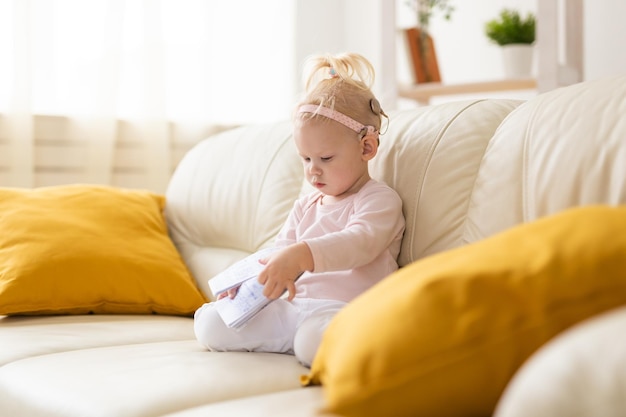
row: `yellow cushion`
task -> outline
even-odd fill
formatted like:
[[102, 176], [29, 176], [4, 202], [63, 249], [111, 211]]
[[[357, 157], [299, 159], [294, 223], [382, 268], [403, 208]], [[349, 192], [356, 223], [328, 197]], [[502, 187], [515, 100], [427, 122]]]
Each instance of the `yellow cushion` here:
[[14, 189], [0, 188], [0, 315], [19, 314], [154, 313], [178, 315], [190, 315], [205, 301], [169, 237], [163, 213], [165, 197], [150, 192], [118, 189], [111, 187], [83, 185], [72, 185], [32, 189]]
[[595, 206], [573, 209], [517, 227], [477, 243], [429, 257], [404, 267], [358, 298], [337, 315], [328, 328], [309, 374], [301, 379], [304, 384], [323, 384], [329, 411], [346, 416], [490, 416], [507, 383], [525, 359], [553, 336], [583, 319], [626, 303], [626, 207], [615, 208]]

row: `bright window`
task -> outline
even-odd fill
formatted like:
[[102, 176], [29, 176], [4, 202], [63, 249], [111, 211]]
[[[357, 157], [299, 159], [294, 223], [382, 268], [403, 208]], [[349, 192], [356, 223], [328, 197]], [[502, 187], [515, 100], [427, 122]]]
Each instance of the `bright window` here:
[[290, 0], [225, 0], [0, 0], [0, 112], [6, 112], [13, 106], [26, 106], [34, 114], [105, 114], [124, 119], [140, 117], [208, 123], [243, 123], [272, 121], [289, 118], [295, 94], [293, 38], [294, 2]]

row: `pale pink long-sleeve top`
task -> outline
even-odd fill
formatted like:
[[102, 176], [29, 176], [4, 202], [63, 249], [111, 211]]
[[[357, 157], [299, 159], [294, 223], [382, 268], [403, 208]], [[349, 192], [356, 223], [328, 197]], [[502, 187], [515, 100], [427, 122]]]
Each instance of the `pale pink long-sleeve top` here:
[[384, 183], [370, 180], [359, 192], [347, 197], [335, 204], [322, 204], [322, 194], [316, 191], [297, 200], [276, 240], [276, 246], [282, 247], [298, 242], [305, 242], [311, 250], [314, 263], [314, 270], [303, 274], [298, 280], [296, 286], [296, 297], [303, 298], [328, 299], [348, 302], [386, 276], [398, 269], [397, 259], [405, 226], [401, 199], [395, 191]]

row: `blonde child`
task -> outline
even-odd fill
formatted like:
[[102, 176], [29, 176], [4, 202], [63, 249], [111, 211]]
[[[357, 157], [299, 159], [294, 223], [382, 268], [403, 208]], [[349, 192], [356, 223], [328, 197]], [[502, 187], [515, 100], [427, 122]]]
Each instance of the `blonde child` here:
[[[305, 178], [317, 189], [296, 201], [274, 245], [281, 249], [260, 262], [266, 266], [257, 279], [264, 287], [264, 296], [275, 300], [249, 321], [244, 328], [237, 330], [226, 327], [210, 302], [196, 310], [194, 326], [197, 339], [211, 351], [256, 351], [294, 354], [303, 365], [310, 366], [327, 325], [335, 314], [354, 298], [398, 268], [396, 261], [405, 225], [400, 198], [394, 190], [370, 177], [367, 163], [377, 154], [382, 118], [385, 114], [371, 91], [374, 78], [373, 66], [363, 57], [354, 53], [311, 57], [305, 72], [306, 86], [305, 99], [297, 106], [294, 123], [294, 141], [303, 164]], [[236, 291], [230, 291], [229, 296], [236, 297]], [[288, 295], [279, 299], [285, 291]]]

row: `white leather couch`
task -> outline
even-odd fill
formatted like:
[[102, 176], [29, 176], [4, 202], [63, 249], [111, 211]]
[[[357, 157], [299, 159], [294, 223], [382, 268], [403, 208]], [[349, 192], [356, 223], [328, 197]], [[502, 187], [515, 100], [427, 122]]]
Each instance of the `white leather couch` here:
[[[381, 137], [381, 148], [371, 167], [373, 176], [390, 184], [402, 196], [407, 225], [399, 261], [402, 266], [432, 254], [474, 242], [504, 230], [574, 206], [602, 203], [613, 205], [626, 203], [626, 75], [578, 84], [539, 95], [526, 102], [496, 99], [463, 101], [391, 113], [390, 129]], [[308, 372], [292, 356], [266, 353], [209, 353], [194, 340], [192, 318], [152, 315], [0, 317], [0, 416], [116, 417], [181, 416], [309, 417], [325, 415], [318, 410], [324, 405], [323, 387], [300, 388], [299, 376]], [[205, 295], [210, 296], [207, 280], [232, 263], [259, 248], [270, 245], [296, 198], [307, 190], [291, 137], [291, 122], [239, 128], [205, 139], [187, 154], [172, 177], [167, 193], [166, 216], [173, 240]], [[625, 309], [589, 324], [571, 329], [529, 360], [509, 386], [497, 408], [497, 417], [601, 415], [588, 411], [601, 398], [605, 416], [623, 415], [626, 354], [622, 342], [626, 320]]]

